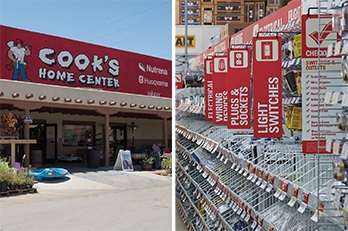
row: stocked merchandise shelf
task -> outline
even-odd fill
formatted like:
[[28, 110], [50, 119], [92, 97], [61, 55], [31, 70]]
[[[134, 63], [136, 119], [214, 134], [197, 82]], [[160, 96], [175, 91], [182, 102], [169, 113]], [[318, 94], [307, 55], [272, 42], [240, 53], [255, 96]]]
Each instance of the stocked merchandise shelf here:
[[[176, 130], [177, 136], [177, 184], [182, 192], [192, 196], [196, 194], [205, 199], [199, 203], [193, 199], [191, 205], [201, 212], [201, 222], [210, 230], [241, 230], [313, 230], [317, 228], [318, 216], [331, 226], [326, 226], [319, 230], [343, 230], [342, 204], [334, 200], [335, 195], [331, 190], [336, 187], [342, 187], [340, 183], [332, 178], [332, 166], [324, 163], [331, 163], [333, 155], [326, 155], [327, 160], [320, 166], [317, 165], [316, 155], [305, 155], [301, 153], [301, 140], [293, 138], [273, 139], [253, 139], [252, 135], [244, 133], [237, 133], [227, 129], [223, 126], [217, 126], [196, 118], [185, 118], [177, 122]], [[317, 195], [318, 184], [327, 186], [326, 196]], [[319, 200], [321, 208], [316, 207]], [[208, 215], [211, 220], [204, 219]]]

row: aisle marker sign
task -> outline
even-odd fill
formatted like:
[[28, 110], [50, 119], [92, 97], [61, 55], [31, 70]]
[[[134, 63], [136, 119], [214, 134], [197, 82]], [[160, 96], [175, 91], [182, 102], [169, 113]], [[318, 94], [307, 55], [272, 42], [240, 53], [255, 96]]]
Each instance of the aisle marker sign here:
[[205, 119], [208, 121], [212, 121], [213, 119], [213, 110], [214, 106], [213, 93], [212, 69], [212, 59], [205, 59], [204, 62], [204, 80], [205, 100]]
[[213, 124], [228, 124], [228, 110], [229, 106], [228, 99], [227, 76], [228, 70], [228, 59], [227, 55], [223, 55], [219, 56], [213, 56], [213, 71], [212, 76], [213, 86], [213, 106], [214, 104], [213, 111]]
[[250, 55], [250, 48], [231, 48], [229, 55], [229, 67], [227, 80], [227, 84], [229, 91], [228, 97], [228, 101], [230, 104], [228, 116], [228, 129], [250, 129]]
[[282, 88], [281, 49], [281, 37], [274, 37], [253, 37], [253, 76], [254, 84], [253, 82], [254, 98], [253, 108], [254, 116], [254, 138], [282, 138]]

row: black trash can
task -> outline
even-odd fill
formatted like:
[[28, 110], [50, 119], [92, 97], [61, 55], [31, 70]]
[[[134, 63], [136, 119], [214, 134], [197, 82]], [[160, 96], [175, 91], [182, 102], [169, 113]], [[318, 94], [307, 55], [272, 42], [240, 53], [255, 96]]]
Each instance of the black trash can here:
[[89, 149], [87, 153], [87, 162], [88, 168], [98, 168], [100, 164], [100, 154], [101, 150], [97, 149]]

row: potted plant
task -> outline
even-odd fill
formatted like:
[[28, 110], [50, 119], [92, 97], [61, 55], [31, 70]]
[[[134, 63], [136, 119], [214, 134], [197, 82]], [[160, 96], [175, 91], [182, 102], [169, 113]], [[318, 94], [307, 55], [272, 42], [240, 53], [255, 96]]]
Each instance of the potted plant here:
[[9, 190], [15, 190], [15, 184], [17, 176], [17, 170], [14, 168], [9, 168], [8, 177], [8, 183], [7, 185]]
[[7, 192], [7, 185], [9, 181], [9, 172], [10, 168], [8, 164], [5, 160], [6, 159], [0, 159], [0, 192]]
[[172, 158], [168, 158], [167, 160], [166, 158], [162, 160], [163, 168], [166, 172], [166, 173], [168, 176], [172, 176]]
[[20, 190], [24, 189], [26, 178], [25, 172], [23, 171], [21, 171], [17, 176], [15, 182], [16, 188]]
[[148, 156], [148, 155], [144, 157], [142, 161], [142, 170], [151, 170], [154, 163], [155, 163], [156, 159], [156, 158], [152, 156]]

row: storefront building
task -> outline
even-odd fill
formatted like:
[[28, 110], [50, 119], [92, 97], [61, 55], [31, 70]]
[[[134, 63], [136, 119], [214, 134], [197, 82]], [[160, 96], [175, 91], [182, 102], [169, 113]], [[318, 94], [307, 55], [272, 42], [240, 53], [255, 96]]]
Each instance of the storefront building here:
[[43, 162], [55, 162], [59, 156], [69, 155], [84, 156], [88, 147], [101, 149], [104, 157], [104, 166], [109, 166], [111, 159], [114, 159], [120, 149], [130, 149], [135, 152], [143, 147], [148, 149], [155, 143], [165, 147], [170, 147], [171, 141], [171, 124], [172, 110], [171, 91], [172, 87], [171, 66], [171, 61], [134, 53], [62, 38], [4, 26], [0, 26], [1, 45], [0, 64], [0, 108], [1, 120], [0, 135], [2, 139], [36, 140], [36, 144], [23, 144], [23, 150], [16, 146], [16, 158], [17, 162], [26, 153], [25, 163], [27, 167], [34, 158], [31, 154], [41, 152]]

